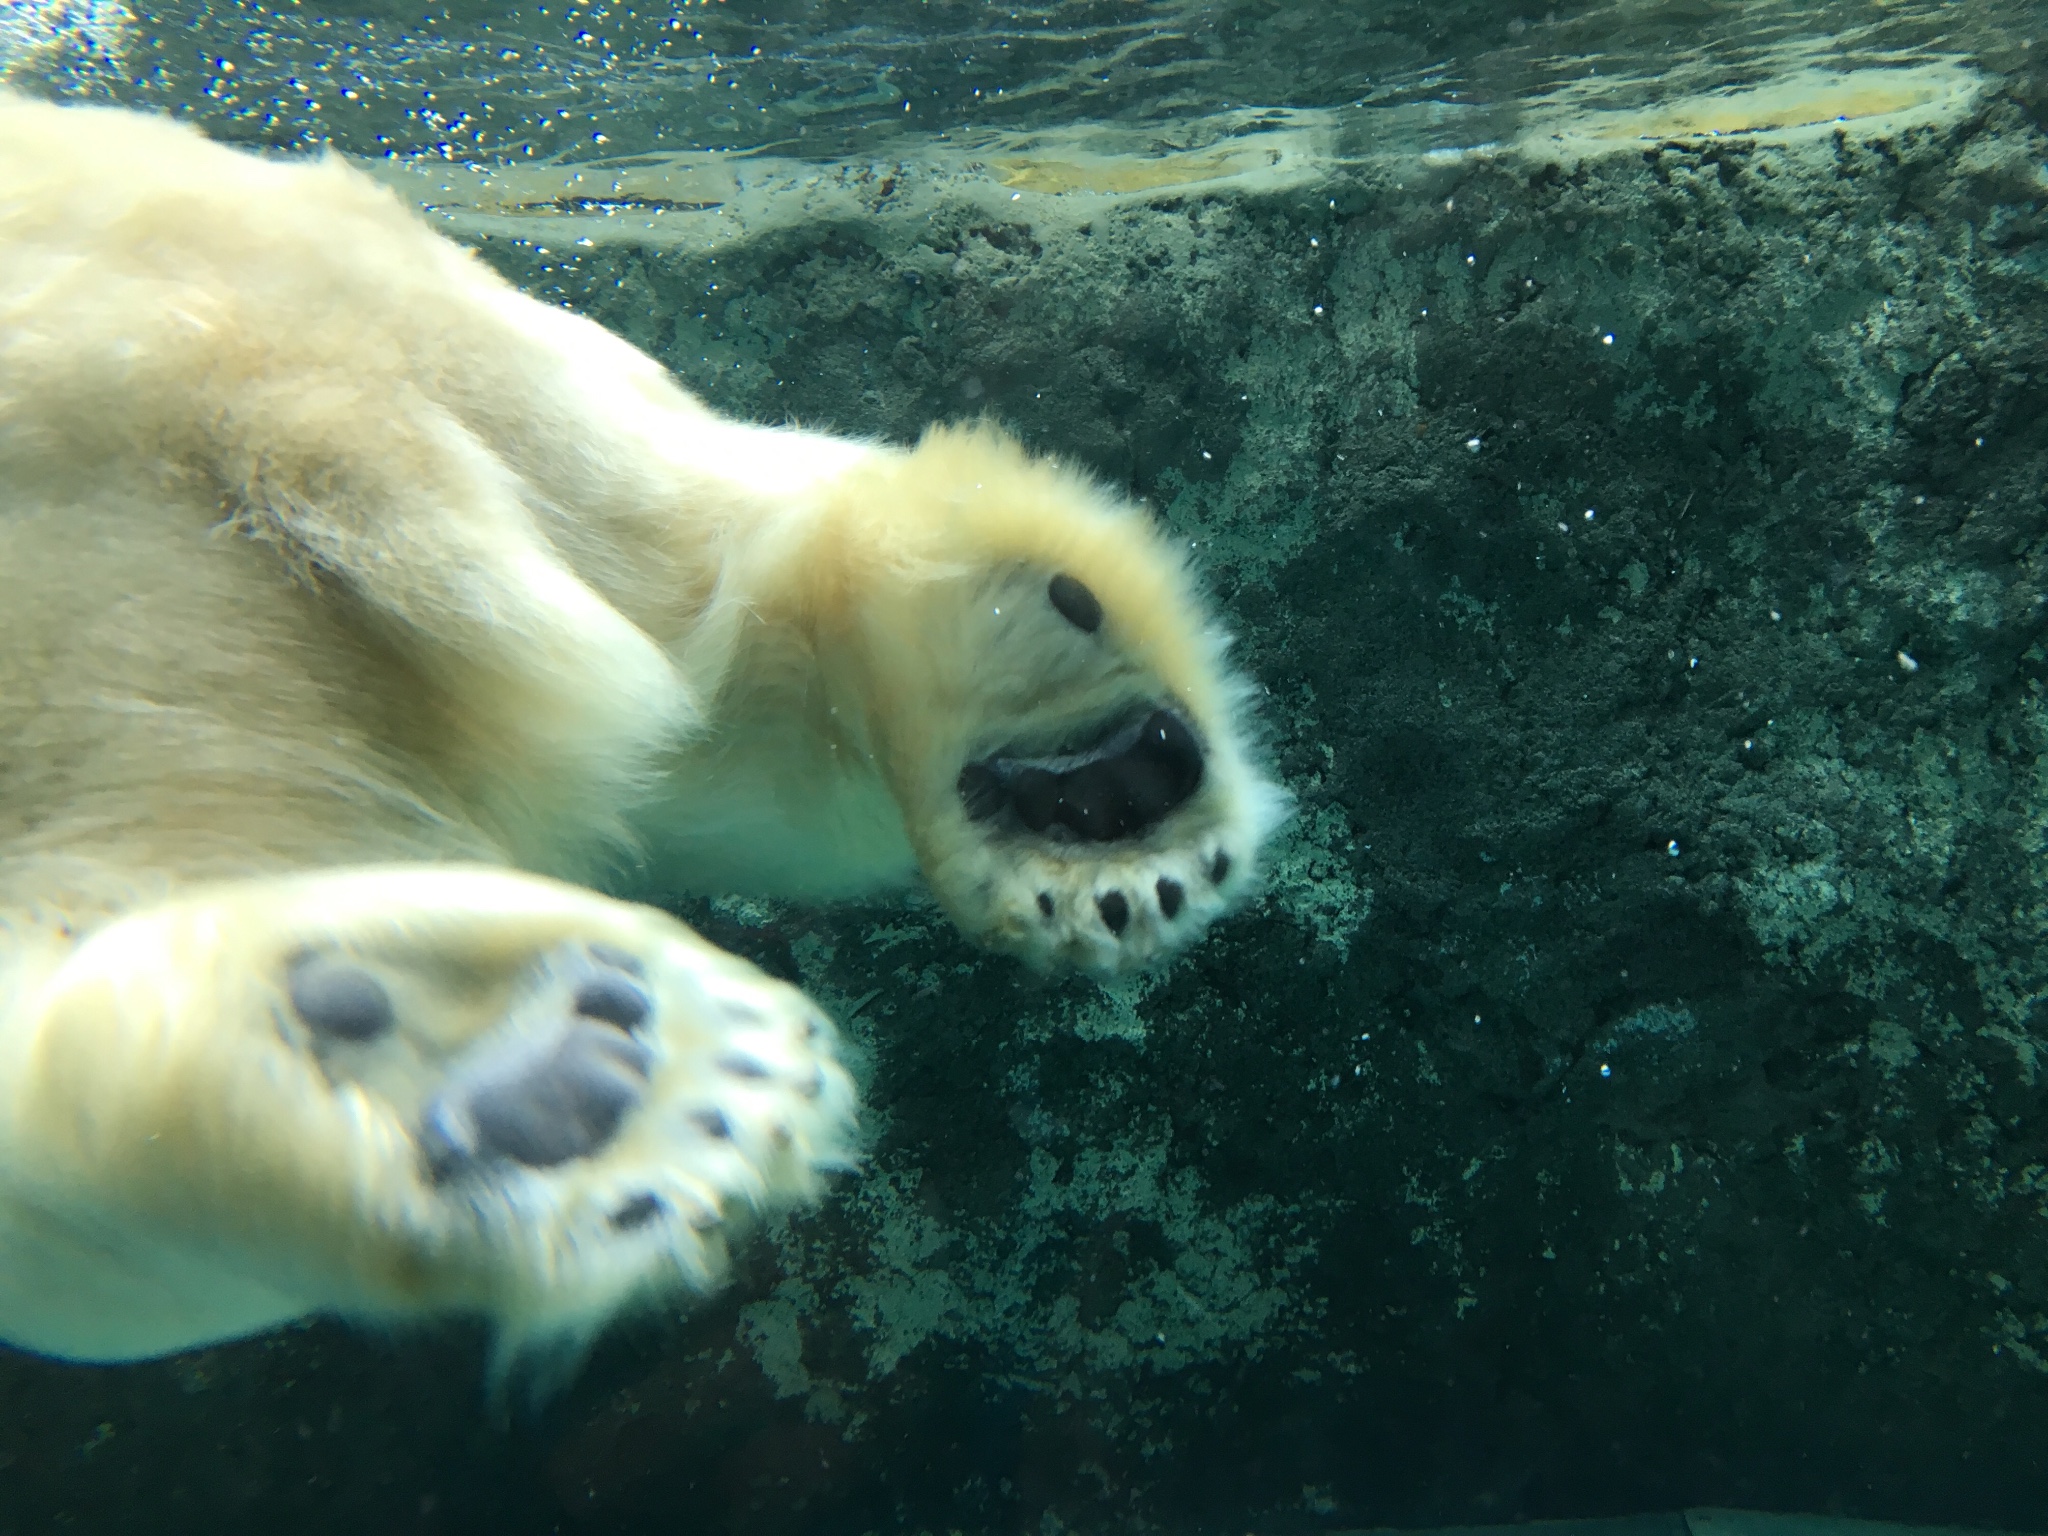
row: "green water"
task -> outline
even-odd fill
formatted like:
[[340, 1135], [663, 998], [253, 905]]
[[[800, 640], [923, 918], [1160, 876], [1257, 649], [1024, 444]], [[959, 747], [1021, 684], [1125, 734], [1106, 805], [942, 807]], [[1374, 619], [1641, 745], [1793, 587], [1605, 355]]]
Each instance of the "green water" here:
[[218, 137], [283, 151], [330, 144], [372, 166], [519, 283], [628, 335], [724, 410], [895, 437], [983, 411], [1138, 496], [1192, 544], [1262, 697], [1271, 760], [1300, 800], [1262, 899], [1162, 976], [1120, 987], [1038, 982], [965, 946], [929, 906], [686, 905], [692, 922], [847, 1016], [869, 1066], [871, 1156], [822, 1211], [762, 1236], [723, 1297], [619, 1329], [545, 1412], [503, 1431], [478, 1410], [479, 1341], [459, 1331], [388, 1340], [323, 1323], [150, 1366], [94, 1371], [0, 1355], [0, 1533], [146, 1531], [1306, 1533], [1644, 1515], [1626, 1534], [1743, 1529], [1701, 1507], [2048, 1531], [2048, 622], [2048, 9], [2025, 4], [929, 4], [23, 6], [0, 12], [0, 67], [19, 88], [186, 114]]
[[704, 149], [840, 158], [905, 138], [1114, 122], [1159, 126], [1243, 108], [1330, 108], [1356, 113], [1361, 137], [1446, 149], [1510, 137], [1528, 106], [1597, 80], [1601, 100], [1625, 107], [1673, 89], [1716, 91], [1773, 77], [1798, 60], [1837, 70], [1961, 55], [1996, 73], [2024, 64], [2039, 9], [2016, 3], [1928, 4], [1640, 3], [1521, 6], [1482, 0], [1393, 4], [1091, 0], [1017, 8], [970, 0], [663, 5], [543, 4], [176, 5], [140, 7], [33, 0], [0, 25], [0, 44], [16, 53], [15, 78], [66, 96], [105, 97], [190, 114], [220, 136], [286, 148], [330, 143], [358, 155], [429, 155], [457, 161], [581, 161]]

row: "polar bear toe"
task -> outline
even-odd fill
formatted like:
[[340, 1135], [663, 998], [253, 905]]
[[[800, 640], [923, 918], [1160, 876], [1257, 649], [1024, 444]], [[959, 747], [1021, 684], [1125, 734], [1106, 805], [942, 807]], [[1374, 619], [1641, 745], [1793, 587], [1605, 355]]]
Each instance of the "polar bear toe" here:
[[295, 960], [288, 975], [287, 988], [295, 1013], [318, 1038], [364, 1044], [385, 1035], [395, 1023], [395, 1014], [388, 991], [372, 972], [332, 956], [311, 954]]

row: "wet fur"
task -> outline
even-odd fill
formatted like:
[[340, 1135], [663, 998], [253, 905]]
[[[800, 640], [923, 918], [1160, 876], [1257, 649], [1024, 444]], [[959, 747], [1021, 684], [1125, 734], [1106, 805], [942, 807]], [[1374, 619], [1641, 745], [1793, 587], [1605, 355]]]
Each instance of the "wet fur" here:
[[[502, 1222], [442, 1210], [385, 1095], [325, 1076], [279, 1034], [279, 967], [325, 923], [348, 946], [402, 931], [409, 977], [448, 947], [492, 955], [408, 1029], [486, 1032], [549, 945], [621, 941], [674, 961], [663, 1005], [684, 1029], [698, 982], [726, 962], [670, 920], [549, 880], [828, 899], [926, 879], [964, 932], [1037, 963], [1113, 973], [1171, 954], [1247, 891], [1283, 802], [1246, 755], [1243, 696], [1181, 558], [1142, 513], [988, 427], [935, 429], [910, 450], [723, 419], [686, 393], [655, 362], [587, 321], [524, 297], [340, 160], [272, 161], [225, 150], [168, 121], [0, 99], [0, 1333], [54, 1353], [118, 1359], [236, 1334], [315, 1309], [394, 1318], [468, 1309], [523, 1337], [586, 1333], [635, 1297], [712, 1278], [711, 1242], [612, 1239], [563, 1215], [585, 1184], [621, 1198], [667, 1154], [634, 1138], [526, 1189]], [[1021, 745], [1041, 749], [1162, 699], [1185, 715], [1205, 749], [1201, 790], [1146, 835], [1108, 846], [996, 836], [966, 819], [956, 784], [964, 762]], [[846, 1105], [833, 1102], [753, 1179], [761, 1207], [814, 1196], [817, 1170], [841, 1158]], [[1086, 582], [1105, 618], [1085, 635], [1045, 597], [1058, 572]], [[411, 901], [406, 869], [454, 864], [443, 905]], [[1128, 892], [1139, 910], [1124, 933], [1104, 929], [1103, 895]], [[1190, 891], [1178, 915], [1144, 904], [1164, 880]]]

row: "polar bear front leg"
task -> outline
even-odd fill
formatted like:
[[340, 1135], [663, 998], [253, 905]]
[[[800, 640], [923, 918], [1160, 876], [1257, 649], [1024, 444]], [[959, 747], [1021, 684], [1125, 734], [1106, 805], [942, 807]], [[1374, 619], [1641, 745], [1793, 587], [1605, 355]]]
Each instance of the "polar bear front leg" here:
[[426, 865], [298, 875], [211, 888], [124, 917], [88, 937], [36, 987], [15, 989], [0, 1028], [0, 1335], [34, 1349], [77, 1358], [133, 1359], [236, 1335], [319, 1310], [385, 1320], [469, 1312], [496, 1325], [501, 1359], [580, 1346], [626, 1303], [716, 1278], [726, 1216], [803, 1201], [847, 1154], [854, 1096], [829, 1024], [810, 1001], [658, 912], [543, 879], [491, 868]]

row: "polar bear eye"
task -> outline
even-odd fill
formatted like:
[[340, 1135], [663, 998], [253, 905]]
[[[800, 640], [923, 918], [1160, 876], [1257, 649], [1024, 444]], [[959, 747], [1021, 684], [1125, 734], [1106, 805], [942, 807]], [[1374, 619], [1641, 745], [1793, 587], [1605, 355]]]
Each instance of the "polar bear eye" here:
[[1048, 597], [1055, 609], [1073, 625], [1084, 632], [1093, 633], [1099, 628], [1103, 615], [1101, 604], [1089, 587], [1079, 579], [1065, 573], [1059, 573], [1052, 577], [1048, 587]]

